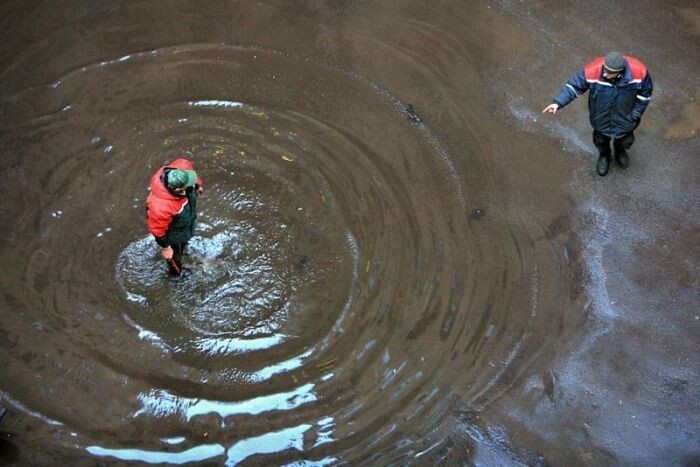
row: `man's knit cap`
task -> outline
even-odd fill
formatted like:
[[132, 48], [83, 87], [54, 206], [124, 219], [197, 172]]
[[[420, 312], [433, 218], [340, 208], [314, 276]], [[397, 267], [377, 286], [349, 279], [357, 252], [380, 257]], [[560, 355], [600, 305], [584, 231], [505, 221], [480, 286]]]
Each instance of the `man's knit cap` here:
[[614, 51], [608, 53], [604, 58], [604, 66], [607, 71], [616, 73], [621, 71], [625, 68], [626, 62], [622, 54], [618, 52]]

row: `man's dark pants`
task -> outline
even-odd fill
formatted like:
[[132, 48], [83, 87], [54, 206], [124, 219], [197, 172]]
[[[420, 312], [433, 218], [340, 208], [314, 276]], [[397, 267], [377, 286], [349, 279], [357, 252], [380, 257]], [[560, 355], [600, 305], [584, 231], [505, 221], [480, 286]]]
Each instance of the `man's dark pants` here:
[[[612, 138], [601, 133], [594, 129], [593, 134], [593, 141], [600, 153], [600, 155], [609, 158], [611, 154], [610, 147], [610, 143]], [[615, 154], [619, 154], [621, 150], [627, 151], [631, 147], [635, 140], [633, 132], [631, 132], [613, 140], [613, 147], [615, 151]]]
[[171, 274], [176, 275], [180, 275], [182, 268], [182, 260], [187, 244], [185, 241], [185, 243], [173, 244], [171, 246], [173, 250], [173, 261], [176, 265], [178, 269], [176, 270], [170, 262], [168, 262], [169, 270]]

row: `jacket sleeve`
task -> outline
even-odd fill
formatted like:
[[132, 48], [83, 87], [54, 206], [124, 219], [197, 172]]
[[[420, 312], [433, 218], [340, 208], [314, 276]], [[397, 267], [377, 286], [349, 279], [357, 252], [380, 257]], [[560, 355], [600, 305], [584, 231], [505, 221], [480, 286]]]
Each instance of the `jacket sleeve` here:
[[154, 237], [157, 244], [164, 248], [170, 244], [165, 239], [169, 226], [172, 220], [172, 216], [168, 216], [158, 215], [158, 213], [152, 210], [147, 208], [147, 226], [149, 231]]
[[165, 248], [169, 246], [168, 242], [166, 241], [164, 237], [156, 237], [154, 236], [156, 242], [161, 248]]
[[641, 84], [641, 88], [637, 93], [635, 105], [631, 113], [632, 120], [639, 120], [646, 109], [650, 101], [653, 90], [653, 83], [650, 75], [648, 71]]
[[555, 103], [561, 108], [565, 106], [589, 89], [589, 84], [586, 79], [584, 70], [582, 70], [568, 80], [568, 81], [553, 101]]

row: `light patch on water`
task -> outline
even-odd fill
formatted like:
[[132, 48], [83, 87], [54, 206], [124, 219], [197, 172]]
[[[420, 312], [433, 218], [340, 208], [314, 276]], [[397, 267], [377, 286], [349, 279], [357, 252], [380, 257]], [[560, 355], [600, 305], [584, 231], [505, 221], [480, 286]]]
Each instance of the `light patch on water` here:
[[268, 349], [283, 342], [288, 336], [281, 334], [274, 334], [276, 335], [254, 338], [209, 338], [197, 339], [194, 343], [194, 348], [207, 355], [233, 355]]
[[103, 230], [97, 233], [96, 236], [98, 238], [102, 237], [107, 233], [111, 232], [112, 230], [112, 228], [110, 227], [108, 227]]
[[486, 385], [472, 398], [473, 401], [477, 400], [483, 395], [487, 393], [498, 381], [508, 368], [515, 358], [519, 353], [522, 348], [524, 342], [528, 336], [524, 335], [514, 346], [506, 357], [502, 362], [502, 366]]
[[476, 442], [479, 447], [476, 451], [476, 455], [474, 460], [474, 464], [480, 466], [500, 466], [525, 467], [529, 464], [520, 461], [517, 454], [513, 452], [509, 446], [510, 441], [501, 428], [489, 428], [485, 430], [474, 424], [463, 424], [460, 431], [463, 431], [466, 436]]
[[127, 296], [127, 300], [140, 304], [145, 305], [147, 305], [147, 299], [144, 297], [140, 295], [126, 291]]
[[197, 446], [182, 452], [177, 453], [154, 451], [135, 449], [111, 449], [98, 446], [90, 446], [86, 448], [86, 451], [95, 456], [102, 457], [113, 457], [125, 461], [137, 461], [152, 464], [168, 463], [177, 464], [182, 464], [192, 462], [199, 462], [219, 456], [225, 453], [225, 448], [219, 444], [210, 444]]
[[252, 379], [255, 381], [268, 380], [273, 376], [284, 372], [288, 372], [294, 369], [301, 367], [306, 359], [314, 352], [310, 350], [298, 356], [287, 360], [264, 368], [252, 374]]
[[314, 448], [318, 446], [332, 442], [337, 440], [332, 436], [333, 432], [333, 428], [335, 427], [335, 422], [333, 417], [327, 417], [322, 419], [317, 422], [318, 428], [316, 435], [316, 440], [313, 446]]
[[413, 387], [413, 385], [417, 384], [423, 379], [424, 375], [423, 371], [418, 371], [401, 381], [396, 390], [395, 389], [389, 398], [392, 401], [394, 401], [403, 395], [407, 389]]
[[153, 332], [148, 330], [134, 322], [131, 318], [124, 314], [125, 315], [121, 315], [127, 324], [135, 329], [139, 332], [138, 336], [140, 339], [152, 342], [154, 345], [162, 349], [169, 350], [167, 345], [157, 334]]
[[369, 350], [370, 350], [374, 347], [376, 343], [376, 339], [372, 339], [364, 345], [363, 349], [357, 354], [356, 359], [357, 360], [359, 360], [363, 358]]
[[238, 464], [251, 456], [258, 454], [267, 454], [285, 451], [291, 449], [302, 451], [304, 447], [304, 433], [313, 426], [309, 424], [302, 424], [295, 427], [289, 428], [255, 437], [244, 439], [234, 444], [227, 452], [228, 457], [225, 466], [233, 466]]
[[[351, 252], [352, 262], [352, 283], [357, 283], [360, 272], [359, 270], [360, 266], [360, 249], [356, 238], [349, 230], [345, 237], [349, 251]], [[344, 331], [343, 323], [349, 315], [349, 311], [354, 303], [354, 298], [353, 294], [349, 294], [348, 300], [345, 303], [333, 327], [333, 331], [339, 333], [345, 332]]]
[[385, 439], [389, 436], [396, 431], [397, 427], [398, 427], [396, 423], [392, 423], [380, 433], [375, 433], [373, 441], [367, 445], [370, 449], [379, 444]]
[[588, 271], [589, 287], [589, 293], [592, 299], [594, 306], [594, 311], [601, 317], [612, 318], [618, 315], [613, 307], [607, 289], [607, 272], [603, 262], [604, 254], [605, 249], [610, 245], [612, 241], [609, 230], [609, 212], [599, 206], [592, 204], [588, 206], [589, 212], [593, 215], [594, 225], [586, 234], [587, 238], [584, 239], [584, 246], [585, 250], [584, 259]]
[[319, 460], [310, 460], [296, 461], [285, 465], [282, 467], [321, 467], [333, 464], [339, 460], [335, 457], [327, 457]]
[[186, 440], [186, 438], [184, 437], [173, 437], [171, 438], [162, 438], [161, 441], [167, 444], [174, 445], [180, 444]]
[[413, 412], [410, 413], [406, 418], [406, 420], [410, 420], [423, 411], [426, 406], [427, 406], [429, 402], [437, 396], [439, 392], [439, 388], [433, 388], [428, 395], [421, 399], [419, 397], [420, 402], [416, 405], [416, 407]]
[[436, 447], [440, 445], [442, 442], [442, 440], [438, 441], [426, 449], [414, 455], [414, 458], [417, 458], [422, 456], [432, 450]]
[[383, 376], [383, 380], [379, 387], [381, 390], [385, 390], [389, 383], [395, 379], [397, 375], [401, 372], [406, 365], [406, 362], [404, 361], [396, 368], [392, 368], [386, 369]]
[[[211, 237], [194, 236], [190, 242], [190, 247], [193, 251], [197, 251], [201, 256], [209, 258], [217, 258], [223, 255], [226, 250], [235, 239], [235, 233], [231, 231], [222, 231]], [[212, 228], [204, 225], [198, 225], [198, 228], [204, 233]]]
[[204, 399], [179, 397], [166, 390], [152, 390], [145, 394], [141, 394], [137, 397], [144, 406], [131, 416], [149, 415], [163, 417], [178, 414], [188, 422], [196, 416], [211, 414], [217, 414], [222, 420], [229, 416], [242, 414], [255, 415], [271, 411], [287, 411], [318, 400], [317, 396], [313, 390], [316, 385], [309, 383], [291, 391], [263, 396], [243, 401], [229, 402], [215, 401]]
[[188, 105], [195, 107], [212, 107], [235, 108], [240, 108], [244, 107], [244, 103], [234, 101], [218, 100], [199, 100], [197, 101], [188, 101]]
[[153, 343], [158, 347], [165, 349], [169, 348], [157, 334], [145, 329], [139, 332], [138, 337], [143, 340], [149, 341]]
[[538, 111], [528, 108], [524, 101], [511, 98], [509, 109], [511, 113], [517, 120], [520, 128], [527, 132], [541, 134], [543, 127], [549, 132], [551, 136], [565, 143], [564, 151], [568, 148], [574, 148], [578, 151], [585, 154], [598, 154], [592, 147], [592, 145], [587, 143], [581, 138], [577, 132], [572, 130], [572, 128], [566, 127], [560, 122], [554, 118], [543, 119], [544, 116]]
[[532, 277], [531, 298], [530, 306], [531, 312], [531, 317], [535, 317], [537, 314], [538, 305], [539, 301], [539, 271], [536, 261], [533, 267]]
[[33, 417], [41, 420], [50, 425], [59, 426], [64, 425], [61, 422], [54, 420], [43, 415], [28, 408], [20, 402], [16, 400], [4, 391], [0, 390], [0, 399], [8, 403], [18, 410]]

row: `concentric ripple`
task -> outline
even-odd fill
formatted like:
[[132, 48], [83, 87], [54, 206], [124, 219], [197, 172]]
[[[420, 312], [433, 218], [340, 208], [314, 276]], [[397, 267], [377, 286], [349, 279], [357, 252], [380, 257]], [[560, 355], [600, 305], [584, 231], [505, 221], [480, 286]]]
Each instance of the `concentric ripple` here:
[[[65, 445], [78, 445], [94, 456], [151, 462], [223, 461], [232, 464], [255, 459], [265, 463], [367, 461], [379, 455], [395, 461], [413, 458], [441, 441], [433, 436], [449, 412], [451, 402], [486, 403], [509, 378], [526, 346], [537, 346], [542, 293], [536, 276], [550, 256], [533, 241], [541, 231], [514, 232], [499, 212], [489, 213], [470, 203], [471, 187], [462, 185], [447, 154], [423, 124], [407, 118], [402, 102], [380, 87], [351, 73], [263, 48], [191, 45], [142, 52], [78, 68], [47, 85], [23, 90], [9, 102], [5, 143], [24, 148], [13, 170], [15, 188], [36, 180], [42, 190], [28, 190], [9, 210], [16, 222], [4, 228], [13, 247], [1, 259], [14, 273], [2, 272], [2, 333], [11, 350], [3, 359], [7, 374], [18, 375], [1, 386], [10, 399], [64, 427]], [[160, 165], [181, 155], [189, 157], [204, 180], [196, 237], [190, 242], [185, 264], [192, 272], [183, 278], [170, 279], [143, 222], [147, 179]], [[62, 405], [53, 403], [60, 387]]]

